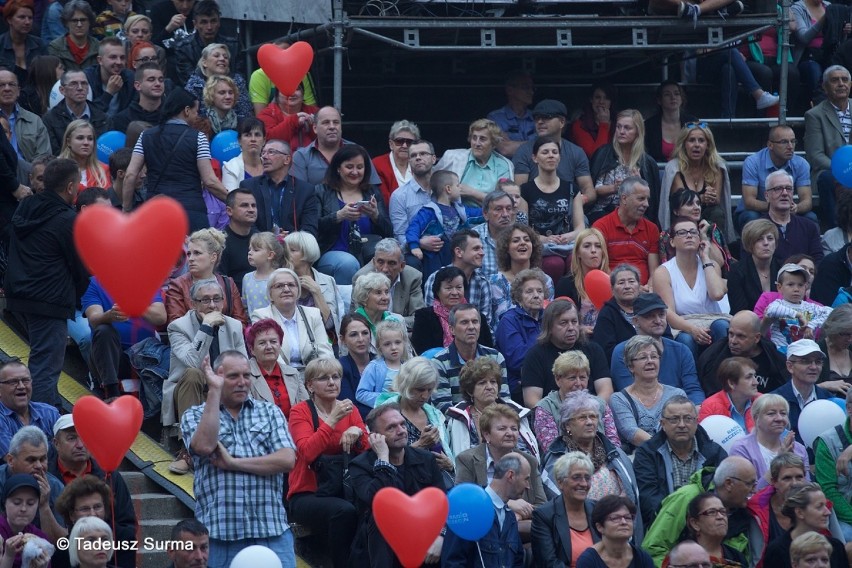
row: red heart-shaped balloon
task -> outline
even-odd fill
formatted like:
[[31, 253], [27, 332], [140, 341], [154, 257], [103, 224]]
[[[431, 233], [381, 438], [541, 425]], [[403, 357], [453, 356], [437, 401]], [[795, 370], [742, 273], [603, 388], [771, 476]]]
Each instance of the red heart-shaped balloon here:
[[447, 520], [449, 506], [447, 497], [443, 491], [434, 487], [423, 489], [412, 497], [395, 488], [387, 487], [378, 491], [374, 497], [372, 506], [374, 518], [381, 533], [405, 568], [415, 568], [421, 566], [428, 550], [440, 533]]
[[150, 305], [156, 293], [172, 270], [181, 252], [188, 227], [188, 218], [183, 208], [176, 200], [161, 196], [148, 201], [131, 214], [125, 214], [110, 206], [100, 205], [87, 206], [77, 218], [74, 228], [74, 242], [83, 262], [125, 314], [131, 317], [140, 317]]
[[83, 396], [73, 406], [73, 416], [74, 426], [89, 452], [105, 471], [115, 471], [139, 433], [143, 419], [143, 409], [139, 400], [133, 396], [123, 395], [108, 405], [94, 396]]
[[612, 289], [609, 275], [598, 269], [593, 269], [586, 274], [584, 278], [584, 284], [587, 295], [595, 307], [600, 310], [605, 302], [609, 300], [612, 296]]
[[309, 71], [312, 63], [314, 54], [311, 46], [306, 42], [300, 41], [293, 44], [288, 48], [281, 49], [272, 44], [265, 44], [260, 47], [257, 53], [258, 61], [262, 69], [280, 92], [287, 96], [292, 95]]

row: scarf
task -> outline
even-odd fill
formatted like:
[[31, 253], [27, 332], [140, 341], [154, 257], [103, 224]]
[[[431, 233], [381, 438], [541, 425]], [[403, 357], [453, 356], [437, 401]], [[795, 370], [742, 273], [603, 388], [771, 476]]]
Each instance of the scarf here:
[[[595, 437], [593, 443], [593, 448], [590, 457], [594, 466], [594, 471], [598, 471], [602, 466], [606, 464], [606, 453], [602, 443], [597, 435]], [[586, 453], [585, 450], [581, 449], [578, 444], [573, 438], [569, 432], [568, 434], [563, 437], [568, 452], [575, 451]]]
[[[442, 304], [439, 299], [435, 298], [433, 301], [432, 307], [434, 312], [438, 318], [441, 325], [443, 338], [442, 341], [443, 347], [448, 347], [453, 342], [454, 338], [448, 321], [449, 309]], [[467, 303], [467, 300], [463, 298], [461, 303]]]
[[75, 61], [78, 65], [82, 64], [88, 53], [89, 49], [89, 42], [87, 41], [82, 47], [78, 47], [72, 40], [69, 33], [66, 36], [66, 42], [68, 46], [70, 52]]
[[214, 109], [212, 108], [208, 110], [208, 118], [210, 122], [213, 133], [219, 133], [225, 130], [236, 130], [238, 119], [234, 110], [232, 109], [228, 111], [224, 118], [220, 118], [219, 113]]

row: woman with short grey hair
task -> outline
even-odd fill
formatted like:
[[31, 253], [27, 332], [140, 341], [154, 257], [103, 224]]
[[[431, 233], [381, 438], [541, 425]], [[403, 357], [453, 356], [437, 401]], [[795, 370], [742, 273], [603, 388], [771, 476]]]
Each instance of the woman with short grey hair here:
[[354, 311], [364, 316], [370, 325], [373, 339], [373, 347], [375, 347], [375, 326], [382, 321], [389, 319], [395, 320], [404, 324], [404, 317], [390, 312], [390, 279], [381, 272], [370, 272], [361, 276], [356, 281], [352, 293], [352, 305], [358, 308]]
[[389, 206], [390, 196], [393, 191], [411, 180], [411, 172], [409, 164], [409, 151], [413, 143], [420, 139], [420, 131], [417, 125], [407, 120], [399, 120], [391, 126], [388, 141], [390, 152], [372, 158], [373, 165], [381, 181], [380, 188], [386, 207]]
[[340, 326], [340, 319], [338, 306], [343, 303], [336, 283], [332, 277], [317, 271], [314, 265], [321, 256], [318, 242], [312, 234], [304, 231], [295, 231], [289, 233], [284, 239], [294, 271], [298, 275], [302, 291], [298, 300], [300, 305], [314, 307], [320, 310], [327, 333], [330, 340], [335, 340]]

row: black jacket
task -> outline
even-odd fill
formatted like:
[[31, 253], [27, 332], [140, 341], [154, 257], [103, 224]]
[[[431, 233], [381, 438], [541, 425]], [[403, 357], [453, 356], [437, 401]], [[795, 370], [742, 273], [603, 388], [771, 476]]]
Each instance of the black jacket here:
[[92, 93], [92, 101], [90, 106], [94, 106], [110, 116], [109, 113], [110, 105], [114, 97], [118, 97], [118, 107], [116, 113], [128, 108], [135, 96], [134, 81], [134, 73], [128, 69], [121, 70], [121, 75], [124, 82], [120, 90], [114, 95], [110, 94], [104, 89], [100, 74], [100, 66], [96, 64], [89, 67], [84, 70], [88, 80]]
[[[730, 307], [730, 313], [734, 315], [738, 312], [744, 310], [753, 311], [755, 306], [763, 291], [759, 276], [751, 254], [743, 250], [742, 259], [733, 265], [728, 273], [728, 296]], [[776, 286], [777, 274], [781, 264], [773, 257], [770, 263], [769, 277], [770, 283], [770, 291], [777, 291]]]
[[[318, 237], [321, 253], [325, 253], [331, 250], [340, 235], [340, 224], [336, 219], [336, 215], [340, 208], [337, 192], [324, 184], [316, 185], [315, 191], [320, 204], [319, 233]], [[370, 186], [369, 190], [364, 192], [363, 200], [369, 200], [374, 197], [377, 203], [378, 211], [378, 220], [373, 223], [374, 234], [383, 237], [393, 237], [393, 230], [383, 198], [376, 186]]]
[[[672, 484], [672, 478], [671, 471], [667, 471], [666, 462], [661, 452], [667, 452], [667, 440], [665, 431], [661, 430], [637, 448], [634, 456], [633, 465], [639, 487], [640, 501], [640, 508], [645, 526], [650, 526], [654, 520], [664, 498], [675, 490]], [[699, 469], [706, 466], [717, 467], [727, 456], [726, 451], [719, 445], [710, 439], [702, 427], [698, 425], [695, 436], [698, 451], [704, 458], [704, 462], [696, 465]]]
[[[658, 162], [666, 162], [667, 160], [663, 154], [662, 147], [663, 136], [662, 135], [662, 115], [658, 112], [645, 120], [645, 150], [652, 158]], [[696, 117], [681, 110], [679, 120], [682, 128], [687, 122], [696, 121]]]
[[[198, 33], [195, 33], [176, 42], [174, 49], [174, 57], [176, 69], [176, 80], [179, 85], [184, 85], [197, 67], [204, 47]], [[231, 70], [244, 74], [245, 58], [240, 56], [239, 43], [236, 38], [223, 36], [220, 32], [212, 43], [224, 44], [229, 49], [229, 60], [231, 64]]]
[[[700, 356], [697, 363], [697, 368], [699, 380], [706, 395], [710, 396], [723, 389], [717, 380], [717, 370], [722, 361], [733, 356], [728, 346], [728, 338], [721, 338], [709, 346]], [[777, 349], [772, 341], [762, 336], [760, 340], [761, 349], [768, 357], [772, 368], [771, 381], [765, 386], [759, 387], [760, 392], [769, 392], [790, 380], [790, 375], [786, 367], [786, 359]]]
[[73, 238], [73, 225], [76, 218], [76, 211], [55, 192], [46, 191], [25, 199], [20, 203], [12, 220], [12, 233], [5, 284], [7, 306], [10, 311], [28, 313], [45, 317], [68, 319], [73, 317], [78, 300], [88, 287], [88, 276], [77, 254]]
[[843, 248], [824, 257], [819, 264], [819, 268], [811, 289], [810, 298], [828, 306], [832, 305], [840, 289], [850, 286], [852, 282], [852, 272], [850, 272], [847, 256], [850, 244], [846, 244]]
[[[615, 347], [620, 343], [627, 340], [636, 335], [635, 327], [624, 318], [619, 306], [614, 298], [610, 298], [602, 307], [598, 315], [591, 340], [596, 343], [604, 350], [608, 362], [611, 363], [612, 355]], [[663, 336], [669, 339], [673, 339], [671, 328], [667, 325]]]
[[10, 222], [18, 205], [18, 201], [13, 194], [19, 187], [19, 182], [17, 177], [18, 157], [7, 137], [0, 135], [0, 245], [8, 241], [8, 235], [11, 229]]
[[116, 130], [122, 132], [126, 132], [128, 125], [134, 121], [142, 121], [150, 123], [152, 125], [158, 125], [161, 121], [161, 115], [162, 103], [156, 111], [148, 111], [142, 108], [136, 99], [130, 105], [130, 106], [119, 112], [112, 118], [111, 130]]
[[306, 231], [319, 239], [318, 226], [320, 211], [320, 204], [313, 187], [308, 183], [291, 175], [287, 176], [279, 210], [279, 218], [273, 221], [272, 214], [272, 197], [279, 192], [266, 174], [240, 182], [240, 187], [250, 189], [255, 196], [258, 214], [255, 226], [260, 232], [273, 231], [273, 223], [277, 224], [282, 231]]
[[[428, 306], [414, 311], [414, 320], [411, 337], [411, 344], [416, 353], [421, 354], [430, 349], [443, 347], [443, 332], [440, 321], [432, 306]], [[493, 337], [487, 322], [482, 320], [478, 344], [494, 349]]]
[[[51, 109], [43, 116], [43, 122], [47, 128], [52, 150], [55, 155], [58, 155], [61, 149], [66, 128], [75, 118], [69, 111], [64, 99], [62, 99]], [[89, 108], [90, 116], [89, 121], [95, 130], [95, 136], [96, 140], [102, 134], [110, 130], [110, 121], [104, 112], [92, 104], [89, 104]]]
[[[659, 210], [661, 187], [661, 181], [660, 170], [656, 162], [649, 154], [645, 153], [639, 161], [638, 166], [641, 178], [648, 184], [650, 191], [649, 205], [645, 213], [646, 218], [659, 226], [658, 214]], [[590, 169], [593, 183], [606, 173], [616, 168], [619, 162], [612, 144], [607, 144], [597, 149], [590, 160]], [[604, 215], [610, 212], [605, 210]]]
[[[572, 552], [570, 528], [562, 495], [557, 496], [533, 510], [531, 528], [531, 546], [533, 554], [533, 565], [537, 568], [564, 568], [571, 566]], [[592, 500], [586, 500], [584, 504], [588, 526], [591, 532], [593, 542], [599, 542], [601, 537], [595, 528], [591, 520], [593, 505]]]

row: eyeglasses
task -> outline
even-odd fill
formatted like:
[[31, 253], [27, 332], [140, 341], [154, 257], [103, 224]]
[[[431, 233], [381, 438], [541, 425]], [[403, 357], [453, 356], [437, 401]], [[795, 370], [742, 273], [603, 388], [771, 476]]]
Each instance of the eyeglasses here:
[[723, 516], [727, 516], [727, 510], [723, 508], [716, 508], [714, 509], [710, 509], [700, 512], [699, 515], [706, 517]]
[[794, 360], [793, 362], [800, 365], [805, 366], [823, 366], [823, 358], [810, 358], [808, 359], [802, 359]]
[[687, 564], [681, 565], [669, 564], [668, 566], [671, 568], [713, 568], [713, 564], [709, 562], [700, 562], [698, 563]]
[[571, 481], [578, 482], [583, 481], [587, 482], [591, 481], [591, 476], [587, 474], [574, 474], [568, 477]]
[[204, 297], [195, 299], [196, 302], [202, 305], [214, 304], [218, 304], [224, 302], [224, 298], [220, 296], [216, 296], [212, 297]]
[[412, 159], [416, 159], [422, 157], [426, 157], [434, 155], [430, 152], [417, 152], [415, 153], [409, 153], [409, 157]]
[[748, 487], [752, 489], [754, 489], [758, 483], [756, 479], [752, 481], [746, 481], [740, 478], [732, 476], [730, 479], [733, 479], [739, 481]]
[[774, 144], [783, 145], [796, 146], [797, 142], [797, 139], [793, 138], [793, 139], [770, 140], [770, 143]]
[[685, 128], [690, 129], [696, 128], [700, 128], [704, 129], [708, 128], [708, 123], [706, 122], [690, 122], [685, 124]]
[[784, 186], [777, 186], [765, 189], [767, 192], [778, 193], [785, 192], [793, 194], [794, 189], [792, 186], [786, 185]]
[[611, 515], [606, 518], [607, 521], [614, 523], [620, 523], [624, 522], [629, 523], [633, 523], [634, 519], [635, 519], [634, 515], [630, 514], [626, 514], [624, 515]]
[[267, 155], [276, 155], [289, 156], [290, 154], [289, 153], [272, 148], [265, 148], [261, 151], [260, 155], [262, 156]]
[[0, 385], [7, 386], [16, 386], [19, 384], [26, 386], [32, 383], [32, 378], [19, 378], [17, 379], [11, 379], [0, 381]]
[[102, 503], [97, 503], [97, 504], [75, 508], [74, 511], [79, 514], [88, 515], [94, 513], [98, 513], [104, 511], [105, 507]]
[[396, 138], [391, 141], [396, 145], [399, 146], [404, 146], [409, 147], [417, 141], [413, 139], [403, 138]]
[[271, 288], [276, 290], [289, 289], [293, 289], [297, 288], [297, 284], [295, 283], [285, 282], [281, 282], [275, 284], [271, 286]]
[[67, 21], [70, 21], [68, 22], [75, 24], [73, 25], [81, 26], [87, 23], [89, 23], [90, 20], [87, 18], [73, 18]]
[[682, 422], [688, 425], [692, 424], [696, 422], [696, 417], [692, 415], [683, 415], [681, 416], [662, 416], [661, 418], [671, 425], [676, 425]]
[[591, 421], [598, 421], [598, 415], [593, 413], [588, 413], [590, 414], [585, 414], [571, 417], [571, 421], [572, 420], [580, 422]]
[[314, 381], [323, 382], [328, 382], [330, 381], [337, 382], [342, 380], [341, 374], [333, 373], [335, 374], [319, 376], [313, 379]]
[[644, 354], [631, 358], [632, 362], [641, 361], [643, 362], [648, 361], [652, 361], [659, 360], [660, 356], [657, 354]]
[[143, 63], [154, 62], [158, 61], [158, 57], [142, 57], [135, 60], [136, 63]]
[[684, 237], [688, 236], [693, 237], [697, 237], [699, 234], [699, 230], [693, 229], [687, 230], [682, 229], [674, 231], [674, 236], [679, 237]]

